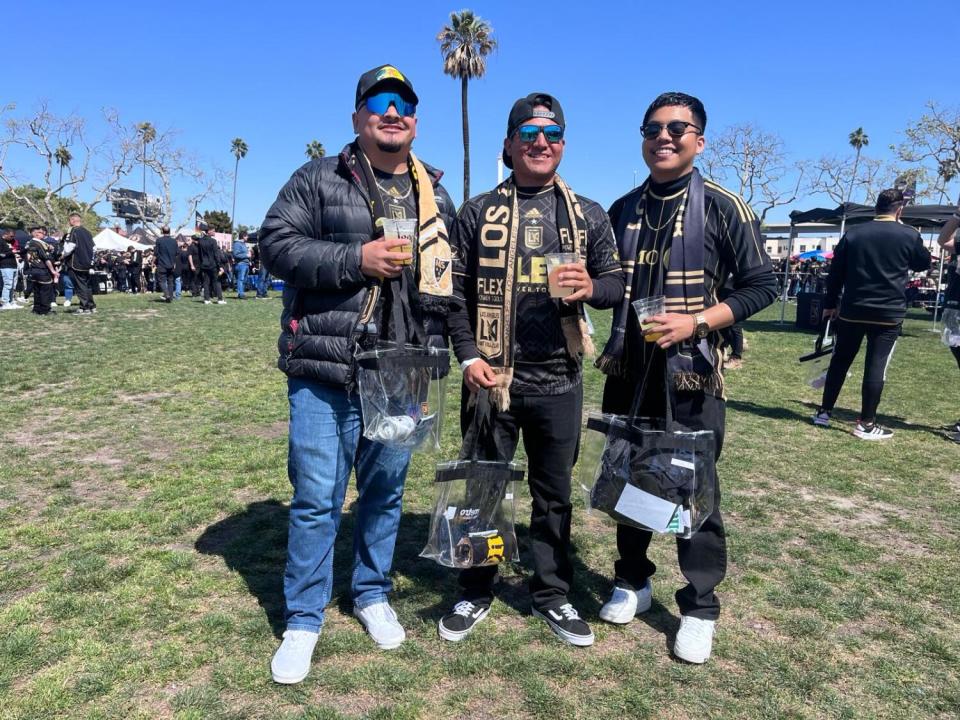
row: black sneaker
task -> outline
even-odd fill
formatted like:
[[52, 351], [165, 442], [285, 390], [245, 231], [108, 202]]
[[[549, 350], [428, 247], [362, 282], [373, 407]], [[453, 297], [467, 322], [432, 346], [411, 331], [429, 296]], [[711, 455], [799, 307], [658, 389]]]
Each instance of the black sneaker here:
[[960, 433], [960, 420], [958, 420], [954, 423], [950, 423], [942, 426], [940, 429], [948, 433]]
[[570, 644], [583, 647], [592, 645], [594, 641], [594, 635], [588, 624], [580, 618], [577, 610], [569, 602], [554, 608], [539, 610], [533, 607], [532, 614], [545, 620], [553, 632], [559, 637]]
[[443, 616], [438, 625], [439, 636], [448, 641], [457, 642], [469, 635], [477, 624], [485, 618], [489, 612], [490, 604], [476, 603], [462, 599], [456, 604], [451, 612]]

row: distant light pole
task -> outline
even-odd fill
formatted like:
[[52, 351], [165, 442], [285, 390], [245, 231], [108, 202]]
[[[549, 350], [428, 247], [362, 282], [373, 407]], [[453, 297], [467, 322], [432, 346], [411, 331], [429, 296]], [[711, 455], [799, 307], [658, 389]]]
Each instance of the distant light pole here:
[[640, 171], [636, 170], [633, 170], [633, 187], [636, 188], [637, 186], [638, 172]]

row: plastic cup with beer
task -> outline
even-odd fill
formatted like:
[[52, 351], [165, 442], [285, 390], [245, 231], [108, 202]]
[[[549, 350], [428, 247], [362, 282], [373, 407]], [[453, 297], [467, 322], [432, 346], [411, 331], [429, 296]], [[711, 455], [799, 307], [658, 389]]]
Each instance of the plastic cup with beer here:
[[[665, 313], [665, 296], [661, 295], [657, 295], [632, 301], [632, 305], [637, 315], [642, 330], [646, 331], [654, 326], [654, 323], [648, 320], [653, 316]], [[662, 337], [663, 333], [645, 333], [643, 337], [646, 342], [654, 342]]]
[[566, 297], [574, 292], [574, 287], [569, 287], [561, 286], [559, 276], [561, 270], [561, 266], [572, 264], [582, 264], [581, 256], [577, 253], [565, 252], [560, 253], [548, 253], [544, 255], [546, 263], [549, 295], [552, 298], [561, 298]]
[[402, 265], [408, 265], [412, 264], [413, 251], [416, 243], [417, 225], [417, 219], [400, 219], [388, 218], [383, 220], [384, 239], [402, 239], [404, 243], [392, 249], [396, 252], [402, 252], [410, 254], [412, 258], [396, 263]]

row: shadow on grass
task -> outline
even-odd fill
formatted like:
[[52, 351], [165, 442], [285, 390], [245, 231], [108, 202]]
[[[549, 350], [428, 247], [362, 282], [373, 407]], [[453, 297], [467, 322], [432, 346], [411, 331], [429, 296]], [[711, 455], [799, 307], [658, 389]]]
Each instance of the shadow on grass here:
[[[746, 413], [777, 420], [790, 420], [803, 423], [810, 423], [813, 415], [819, 407], [816, 402], [806, 402], [795, 400], [789, 401], [800, 409], [793, 409], [783, 406], [766, 406], [747, 401], [733, 400], [727, 400], [727, 408], [734, 411]], [[879, 412], [880, 425], [896, 430], [926, 432], [942, 438], [944, 429], [921, 424], [912, 423], [901, 417], [888, 415]], [[858, 412], [841, 408], [835, 408], [831, 415], [833, 420], [853, 425], [859, 420]]]
[[[243, 577], [249, 591], [263, 609], [274, 635], [279, 638], [285, 629], [283, 583], [289, 516], [288, 506], [276, 500], [253, 502], [243, 511], [209, 526], [195, 542], [195, 549], [202, 554], [222, 556], [228, 568]], [[407, 601], [420, 604], [415, 613], [425, 621], [436, 623], [459, 600], [458, 571], [419, 557], [429, 530], [430, 516], [425, 513], [404, 513], [401, 522], [394, 556], [393, 575], [401, 574], [409, 580], [410, 586], [404, 593]], [[568, 598], [588, 621], [598, 618], [600, 606], [608, 597], [612, 587], [611, 578], [591, 570], [580, 558], [575, 544], [570, 551], [575, 579]], [[528, 585], [532, 563], [527, 525], [517, 524], [520, 560], [495, 587], [495, 596], [523, 616], [531, 612]], [[354, 508], [353, 504], [343, 513], [334, 551], [334, 578], [332, 596], [343, 614], [350, 615], [353, 609], [349, 583], [353, 564]], [[655, 600], [650, 611], [640, 616], [641, 620], [665, 636], [669, 644], [679, 625], [679, 619]]]
[[283, 585], [289, 513], [288, 507], [275, 499], [250, 503], [245, 510], [224, 519], [206, 528], [195, 544], [195, 549], [202, 554], [222, 556], [227, 567], [241, 575], [251, 593], [263, 609], [275, 635], [280, 638], [285, 627]]

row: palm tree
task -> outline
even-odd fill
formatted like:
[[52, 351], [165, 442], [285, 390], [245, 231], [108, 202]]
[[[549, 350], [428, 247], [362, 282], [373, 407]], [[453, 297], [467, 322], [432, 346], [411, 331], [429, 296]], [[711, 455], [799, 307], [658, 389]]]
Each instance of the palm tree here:
[[493, 37], [493, 29], [490, 24], [466, 8], [459, 13], [454, 12], [450, 14], [450, 24], [443, 27], [436, 37], [444, 60], [444, 73], [461, 80], [461, 96], [464, 157], [464, 179], [463, 186], [464, 202], [470, 197], [468, 98], [468, 83], [470, 79], [484, 77], [486, 70], [486, 56], [496, 49], [497, 42]]
[[326, 153], [324, 146], [320, 141], [314, 140], [307, 144], [305, 153], [309, 159], [314, 160], [324, 157]]
[[59, 166], [59, 171], [58, 188], [62, 188], [62, 176], [64, 167], [69, 165], [72, 160], [72, 156], [67, 147], [60, 145], [54, 153], [54, 157]]
[[861, 126], [848, 135], [849, 144], [856, 149], [855, 161], [847, 194], [842, 213], [840, 232], [842, 238], [845, 230], [846, 210], [846, 204], [850, 202], [854, 184], [856, 179], [862, 148], [869, 144], [869, 138]]
[[237, 137], [232, 140], [231, 145], [231, 150], [235, 157], [235, 167], [233, 189], [233, 196], [231, 216], [231, 223], [236, 224], [235, 210], [236, 194], [238, 170], [239, 160], [245, 157], [248, 151], [248, 146], [242, 138]]
[[143, 198], [142, 202], [141, 215], [144, 221], [146, 220], [147, 197], [146, 196], [146, 152], [147, 144], [153, 142], [156, 138], [157, 132], [150, 122], [143, 122], [136, 125], [137, 133], [141, 135], [143, 150], [142, 156], [143, 176]]

